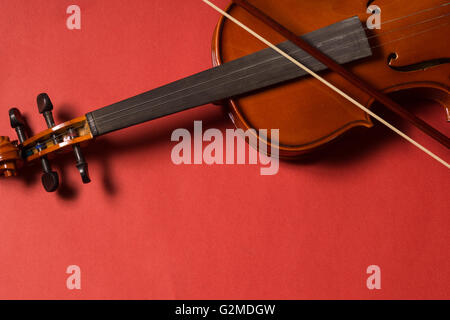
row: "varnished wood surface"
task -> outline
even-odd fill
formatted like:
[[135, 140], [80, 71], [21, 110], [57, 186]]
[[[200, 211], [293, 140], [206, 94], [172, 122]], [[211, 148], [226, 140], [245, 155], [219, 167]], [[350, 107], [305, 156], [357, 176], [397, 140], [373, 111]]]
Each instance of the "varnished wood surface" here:
[[[26, 140], [21, 146], [22, 150], [30, 150], [29, 154], [25, 153], [25, 161], [32, 161], [54, 152], [72, 145], [90, 140], [94, 137], [91, 132], [85, 116], [82, 116], [63, 123], [49, 129], [45, 130], [34, 136]], [[72, 139], [69, 135], [69, 129], [72, 128], [77, 132], [78, 136]], [[44, 143], [47, 147], [40, 151], [34, 147], [38, 143]], [[53, 142], [52, 135], [55, 135], [59, 137], [61, 141], [56, 144]]]
[[0, 175], [4, 175], [6, 177], [10, 177], [16, 175], [16, 163], [20, 158], [18, 148], [10, 141], [9, 137], [4, 136], [0, 136]]
[[[446, 40], [450, 30], [448, 25], [441, 25], [448, 21], [449, 17], [437, 18], [448, 13], [447, 7], [426, 11], [424, 10], [441, 5], [442, 1], [429, 0], [425, 1], [390, 1], [378, 0], [375, 4], [382, 8], [382, 23], [396, 19], [382, 26], [380, 30], [367, 30], [367, 35], [375, 53], [372, 57], [349, 64], [348, 69], [377, 89], [387, 93], [402, 90], [410, 90], [412, 95], [424, 96], [438, 102], [444, 106], [448, 105], [450, 64], [445, 64], [414, 72], [401, 72], [391, 69], [386, 62], [390, 53], [396, 53], [399, 57], [391, 64], [396, 65], [405, 65], [450, 56], [450, 48]], [[351, 128], [357, 126], [371, 127], [371, 123], [366, 114], [313, 79], [306, 78], [288, 84], [279, 86], [244, 98], [231, 100], [231, 114], [236, 126], [243, 128], [253, 128], [280, 129], [280, 154], [288, 158], [313, 150], [338, 137]], [[323, 0], [311, 1], [282, 0], [275, 2], [268, 0], [253, 0], [248, 1], [297, 34], [302, 34], [356, 14], [364, 24], [369, 15], [366, 11], [367, 1], [328, 1]], [[231, 22], [221, 18], [216, 29], [213, 41], [213, 63], [218, 64], [235, 59], [265, 47], [259, 41]], [[227, 11], [275, 44], [284, 40], [281, 36], [237, 6], [231, 5]], [[367, 106], [371, 106], [373, 99], [367, 94], [352, 86], [335, 73], [325, 73], [324, 78]], [[410, 13], [425, 11], [415, 16]], [[397, 19], [408, 15], [404, 19]]]

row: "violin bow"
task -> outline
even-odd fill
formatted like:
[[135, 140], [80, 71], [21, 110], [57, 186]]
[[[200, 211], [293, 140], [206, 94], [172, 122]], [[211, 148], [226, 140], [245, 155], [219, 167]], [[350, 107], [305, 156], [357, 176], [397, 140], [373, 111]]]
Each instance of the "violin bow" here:
[[[254, 6], [249, 3], [245, 0], [233, 0], [234, 3], [242, 8], [275, 31], [293, 43], [329, 68], [337, 73], [353, 85], [367, 93], [376, 100], [394, 112], [414, 125], [422, 131], [448, 148], [450, 148], [450, 139], [442, 133], [405, 109], [386, 95], [376, 89], [343, 67], [314, 47], [310, 45], [294, 33]], [[448, 163], [379, 116], [313, 71], [289, 55], [272, 43], [238, 20], [209, 1], [207, 0], [201, 0], [205, 3], [267, 45], [334, 91], [392, 130], [406, 140], [442, 164], [450, 169], [449, 163]]]

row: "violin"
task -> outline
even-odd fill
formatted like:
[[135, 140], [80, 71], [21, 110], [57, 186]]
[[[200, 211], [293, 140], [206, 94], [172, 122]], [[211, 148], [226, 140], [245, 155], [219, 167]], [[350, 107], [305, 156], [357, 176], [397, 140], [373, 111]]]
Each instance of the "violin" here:
[[[223, 11], [207, 0], [201, 0], [222, 14], [213, 35], [212, 48], [212, 68], [116, 103], [106, 106], [64, 123], [56, 124], [52, 116], [53, 105], [48, 95], [42, 92], [37, 98], [38, 110], [44, 117], [48, 129], [30, 137], [20, 111], [16, 107], [9, 110], [10, 123], [17, 135], [17, 141], [5, 136], [0, 137], [0, 173], [6, 177], [16, 176], [19, 168], [32, 162], [40, 162], [43, 170], [42, 181], [45, 191], [54, 192], [59, 186], [58, 173], [52, 169], [50, 160], [64, 150], [73, 150], [78, 170], [84, 183], [90, 183], [88, 165], [80, 147], [99, 136], [210, 103], [225, 105], [235, 126], [244, 130], [253, 129], [259, 143], [271, 147], [270, 137], [258, 136], [259, 129], [279, 129], [278, 155], [283, 158], [296, 158], [325, 147], [355, 127], [372, 128], [374, 119], [381, 122], [420, 149], [449, 168], [447, 163], [377, 115], [371, 109], [377, 101], [440, 143], [448, 150], [450, 142], [449, 138], [409, 111], [401, 102], [391, 98], [394, 93], [405, 92], [410, 96], [434, 100], [444, 109], [442, 120], [450, 121], [449, 97], [450, 47], [446, 40], [450, 30], [450, 2], [436, 0], [406, 1], [374, 0], [312, 0], [235, 0]], [[369, 28], [366, 20], [379, 9], [382, 17], [379, 28]]]

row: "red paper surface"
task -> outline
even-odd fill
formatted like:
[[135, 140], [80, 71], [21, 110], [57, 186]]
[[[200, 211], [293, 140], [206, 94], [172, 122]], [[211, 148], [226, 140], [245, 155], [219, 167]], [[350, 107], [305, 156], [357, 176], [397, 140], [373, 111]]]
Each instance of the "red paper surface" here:
[[[193, 130], [193, 120], [203, 120], [204, 128], [233, 128], [232, 124], [221, 108], [210, 105], [99, 138], [84, 150], [90, 169], [92, 184], [82, 186], [71, 154], [52, 162], [61, 175], [63, 185], [57, 194], [47, 194], [41, 186], [39, 167], [28, 169], [18, 178], [0, 180], [0, 298], [125, 299], [223, 299], [384, 298], [450, 298], [449, 204], [448, 200], [449, 176], [447, 169], [382, 126], [355, 132], [310, 161], [282, 162], [277, 176], [261, 176], [256, 165], [173, 165], [170, 155], [175, 143], [170, 141], [171, 132], [179, 127]], [[13, 106], [20, 108], [35, 133], [45, 128], [44, 119], [38, 114], [35, 100], [38, 93], [47, 91], [55, 104], [54, 118], [59, 122], [79, 116], [95, 109], [211, 67], [210, 49], [212, 33], [219, 15], [200, 1], [135, 0], [129, 1], [2, 0], [0, 4], [0, 112], [1, 134], [15, 137], [6, 112]], [[428, 103], [416, 103], [414, 111], [448, 134], [442, 108]], [[413, 128], [402, 123], [402, 129], [448, 160], [448, 151]], [[66, 8], [72, 4], [80, 5], [82, 15], [82, 30], [68, 30]], [[81, 290], [68, 290], [66, 269], [70, 264], [81, 267]], [[368, 290], [366, 269], [370, 264], [381, 267], [381, 290]], [[215, 1], [224, 8], [227, 0]]]

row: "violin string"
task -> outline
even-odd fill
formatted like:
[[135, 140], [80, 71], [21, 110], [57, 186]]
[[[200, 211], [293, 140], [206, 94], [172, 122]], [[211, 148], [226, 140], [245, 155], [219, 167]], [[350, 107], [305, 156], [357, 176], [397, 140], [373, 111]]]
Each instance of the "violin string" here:
[[[444, 18], [450, 16], [450, 12], [446, 14], [442, 15], [428, 19], [423, 20], [409, 25], [400, 27], [384, 32], [379, 33], [374, 35], [357, 39], [358, 42], [364, 39], [364, 38], [368, 40], [378, 38], [390, 33], [422, 24]], [[376, 48], [381, 47], [387, 44], [403, 40], [404, 39], [413, 37], [413, 36], [427, 32], [436, 28], [439, 28], [448, 24], [449, 23], [443, 23], [443, 24], [427, 29], [414, 33], [408, 35], [379, 45], [369, 47], [372, 49]], [[336, 48], [336, 50], [348, 47], [352, 45], [354, 41], [349, 41]], [[316, 48], [319, 48], [323, 46], [323, 44], [332, 41], [337, 41], [334, 37], [324, 41]], [[360, 32], [358, 31], [353, 31], [344, 35], [346, 36], [355, 33]], [[300, 49], [292, 52], [296, 53], [302, 50]]]
[[[369, 37], [365, 37], [367, 39], [371, 39], [379, 37], [388, 33], [391, 33], [398, 30], [407, 28], [446, 17], [450, 15], [450, 13], [427, 19], [405, 26], [389, 30], [389, 31], [374, 35]], [[373, 48], [378, 48], [388, 44], [406, 39], [432, 30], [447, 25], [447, 23], [423, 31], [411, 34], [407, 36], [378, 45], [370, 47]], [[158, 97], [152, 100], [147, 101], [144, 103], [135, 105], [131, 107], [117, 111], [120, 112], [135, 108], [152, 101], [157, 100], [181, 91], [191, 89], [203, 83], [201, 83], [194, 86], [173, 92], [167, 95]], [[384, 23], [385, 24], [422, 13], [428, 11], [450, 4], [450, 2], [445, 4], [413, 13], [405, 16], [390, 20]], [[350, 46], [354, 43], [350, 41], [328, 51], [329, 54], [334, 51]], [[249, 67], [253, 67], [283, 58], [282, 56], [278, 56], [250, 66]], [[107, 123], [130, 115], [129, 114], [112, 118], [103, 123]], [[50, 138], [45, 140], [40, 140], [40, 143], [46, 143], [51, 142], [54, 138]], [[315, 59], [313, 57], [309, 56], [304, 59], [304, 62]], [[157, 107], [163, 104], [176, 100], [177, 99], [165, 101], [164, 103], [153, 106]], [[297, 49], [291, 52], [291, 54], [295, 54], [301, 51], [301, 49]], [[323, 42], [324, 43], [331, 41], [337, 41], [334, 37]], [[112, 113], [98, 117], [97, 120], [111, 115]], [[360, 32], [358, 31], [354, 31], [344, 34], [347, 36], [353, 33]], [[287, 63], [279, 66], [288, 66], [291, 62], [287, 61]], [[319, 63], [312, 66], [313, 69], [322, 64]], [[64, 133], [55, 137], [58, 138], [64, 136]], [[266, 69], [262, 71], [265, 72], [271, 69]], [[364, 37], [356, 40], [361, 41]], [[235, 71], [237, 72], [242, 71], [242, 69]], [[343, 56], [337, 56], [336, 59]], [[139, 111], [133, 112], [133, 114], [139, 112]], [[213, 79], [214, 80], [221, 79], [219, 78]], [[191, 95], [199, 92], [191, 93]], [[367, 30], [367, 27], [362, 29]], [[256, 76], [253, 74], [249, 76]], [[188, 97], [189, 95], [182, 97]]]
[[[371, 49], [379, 48], [389, 44], [404, 40], [433, 30], [441, 28], [448, 25], [450, 23], [448, 22], [439, 25], [410, 34], [393, 40], [376, 45], [370, 46]], [[364, 37], [356, 40], [359, 41], [366, 39], [371, 39], [380, 37], [385, 34], [390, 33], [393, 31], [397, 31], [398, 29], [397, 30], [393, 30], [382, 33], [381, 34], [368, 37]], [[354, 42], [350, 41], [339, 47], [336, 49], [340, 49], [348, 47], [352, 45], [353, 43]], [[450, 16], [450, 13], [433, 19], [434, 20], [445, 17]], [[400, 28], [402, 29], [410, 27], [421, 23], [416, 23], [411, 25], [410, 25]], [[295, 53], [300, 51], [302, 50], [297, 50], [292, 52]], [[328, 51], [331, 52], [335, 50], [333, 50]], [[331, 41], [330, 40], [325, 40], [327, 41]], [[334, 39], [330, 39], [332, 40], [336, 40]], [[319, 45], [318, 48], [320, 47]]]
[[[109, 113], [105, 115], [97, 117], [96, 120], [101, 120], [102, 118], [109, 117], [112, 115], [126, 111], [136, 108], [153, 101], [164, 98], [168, 96], [185, 90], [189, 90], [197, 86], [206, 83], [204, 82], [190, 87], [181, 89], [170, 93], [164, 96], [157, 97], [154, 99], [148, 100], [142, 103], [137, 104], [114, 112]], [[366, 37], [366, 39], [370, 39], [375, 38], [381, 36], [386, 33], [389, 33], [401, 28], [410, 27], [426, 22], [432, 21], [438, 19], [448, 16], [450, 13], [448, 14], [420, 21], [411, 25], [405, 26], [382, 33], [370, 37]], [[269, 59], [260, 63], [248, 67], [254, 67], [268, 62], [277, 60], [283, 58], [279, 56], [278, 57]], [[342, 44], [335, 49], [338, 50], [350, 46], [354, 43], [350, 40], [349, 42]], [[387, 42], [390, 43], [402, 40], [413, 36], [420, 33], [416, 33], [400, 39]], [[126, 115], [105, 121], [105, 123], [119, 119], [126, 116]], [[407, 15], [410, 16], [426, 11], [424, 10], [418, 12]], [[291, 55], [302, 51], [299, 49], [292, 52]], [[337, 41], [333, 38], [322, 42], [324, 43], [332, 40]], [[377, 48], [383, 46], [384, 45], [378, 45], [370, 48]], [[442, 6], [443, 5], [426, 10], [428, 11]], [[350, 34], [355, 33], [355, 31], [345, 34], [347, 36]], [[329, 50], [328, 54], [332, 52], [336, 50]], [[222, 77], [218, 77], [211, 80], [216, 80]], [[235, 71], [240, 73], [243, 69]], [[360, 41], [364, 39], [359, 38], [358, 41]], [[174, 100], [170, 100], [166, 102], [170, 102]], [[398, 20], [402, 18], [397, 18]]]
[[[409, 25], [403, 26], [396, 28], [392, 29], [388, 31], [381, 32], [377, 34], [367, 37], [367, 39], [371, 39], [381, 37], [387, 34], [389, 34], [393, 32], [409, 28], [422, 24], [440, 19], [444, 18], [450, 15], [450, 13], [448, 13], [439, 16], [423, 20]], [[327, 40], [323, 42], [326, 42], [330, 40], [330, 39]]]
[[[427, 19], [422, 20], [416, 23], [406, 26], [398, 27], [382, 33], [367, 37], [367, 40], [380, 37], [386, 34], [403, 29], [422, 24], [442, 18], [446, 17], [450, 14], [446, 14]], [[422, 10], [403, 16], [386, 21], [380, 24], [385, 25], [403, 19], [440, 8], [448, 5], [450, 2], [448, 2], [438, 6]], [[420, 34], [424, 33], [443, 26], [449, 24], [448, 23], [432, 28], [410, 35], [375, 46], [370, 47], [372, 48], [376, 48], [414, 36]], [[41, 143], [39, 144], [51, 142], [55, 139], [58, 139], [66, 135], [64, 132], [60, 134], [45, 140], [40, 140], [35, 144]], [[106, 122], [114, 121], [125, 116], [121, 116], [109, 120]], [[348, 46], [352, 45], [352, 43], [348, 44], [335, 49], [341, 49]], [[324, 43], [335, 40], [333, 38], [322, 42]], [[297, 53], [302, 50], [294, 50], [291, 54]], [[347, 33], [346, 36], [350, 34], [360, 32], [358, 31], [352, 31], [354, 32]], [[311, 56], [308, 57], [303, 60], [310, 60]], [[369, 30], [369, 28], [365, 27], [364, 30]], [[266, 63], [271, 60], [260, 63]], [[292, 62], [288, 62], [286, 65], [290, 64]], [[76, 129], [81, 128], [82, 126], [75, 128]], [[32, 146], [29, 148], [33, 148], [36, 146]], [[358, 39], [359, 41], [363, 39]], [[158, 97], [159, 99], [163, 97]], [[334, 50], [330, 50], [330, 52]], [[253, 67], [258, 65], [254, 65]], [[317, 65], [314, 66], [317, 67]]]
[[[148, 100], [142, 103], [136, 104], [131, 106], [96, 118], [98, 120], [125, 111], [129, 111], [135, 109], [134, 111], [125, 115], [121, 115], [114, 117], [102, 122], [104, 124], [141, 112], [138, 108], [145, 105], [145, 104], [159, 100], [183, 91], [189, 91], [189, 94], [182, 96], [181, 98], [186, 98], [201, 92], [202, 91], [192, 91], [192, 89], [200, 85], [208, 83], [224, 77], [222, 76], [201, 83], [178, 90], [172, 91], [171, 93]], [[251, 65], [233, 72], [239, 72], [245, 69], [252, 68], [275, 60], [284, 59], [280, 55], [266, 60], [256, 64]], [[235, 81], [239, 81], [248, 78], [253, 77], [259, 73], [267, 72], [271, 68], [254, 73], [242, 78], [238, 78], [226, 83], [222, 83], [220, 86], [228, 84]], [[427, 32], [436, 29], [436, 27], [409, 35], [393, 41], [389, 43], [407, 39], [417, 35], [417, 34]], [[180, 97], [169, 100], [163, 102], [152, 106], [152, 108], [160, 107], [165, 104], [178, 100]], [[350, 44], [346, 46], [341, 46], [335, 49], [329, 50], [328, 54], [334, 51], [352, 45]], [[313, 57], [309, 56], [302, 60], [305, 62], [312, 60], [316, 60]], [[322, 65], [316, 61], [316, 63], [310, 67], [315, 68]], [[299, 49], [291, 52], [292, 55], [303, 50]], [[286, 63], [278, 67], [291, 65], [289, 61], [286, 61]], [[386, 44], [370, 47], [373, 48], [378, 48]], [[443, 24], [437, 27], [439, 28], [444, 26], [448, 24]], [[359, 41], [365, 39], [360, 37]], [[339, 56], [334, 58], [336, 59], [343, 56]], [[229, 76], [231, 73], [224, 76]], [[215, 87], [211, 87], [212, 90]]]
[[450, 164], [449, 164], [438, 156], [420, 144], [404, 133], [376, 114], [335, 86], [295, 59], [251, 29], [238, 20], [209, 1], [207, 0], [202, 0], [202, 1], [233, 22], [270, 47], [284, 57], [292, 62], [331, 89], [342, 96], [368, 114], [383, 124], [409, 142], [449, 169], [450, 169]]
[[383, 24], [387, 24], [404, 19], [410, 17], [423, 13], [431, 11], [439, 8], [444, 7], [450, 4], [450, 2], [448, 2], [440, 5], [422, 10], [408, 14], [407, 15], [395, 18], [392, 19], [384, 22]]
[[[109, 113], [105, 115], [97, 117], [96, 120], [101, 120], [102, 118], [109, 117], [114, 114], [129, 110], [136, 108], [153, 101], [164, 98], [168, 96], [185, 90], [189, 90], [199, 85], [204, 84], [203, 82], [193, 86], [174, 91], [166, 95], [155, 98], [117, 111]], [[374, 35], [369, 37], [364, 37], [367, 39], [372, 39], [380, 37], [384, 35], [401, 29], [410, 28], [414, 26], [428, 22], [433, 21], [444, 18], [450, 15], [449, 13], [435, 17], [427, 19], [405, 26], [404, 26]], [[413, 37], [413, 36], [427, 32], [434, 29], [428, 29], [421, 32], [414, 33], [399, 39], [393, 40], [386, 43], [379, 45], [373, 46], [370, 48], [378, 48], [391, 43]], [[349, 41], [341, 45], [335, 49], [329, 50], [328, 53], [345, 48], [350, 46], [355, 42]], [[441, 7], [445, 5], [450, 4], [450, 2], [433, 8], [420, 11], [407, 15], [409, 17], [423, 12], [432, 10]], [[269, 59], [257, 64], [248, 67], [253, 67], [269, 62], [284, 58], [279, 56], [278, 57]], [[325, 43], [331, 41], [339, 41], [334, 38], [331, 38], [321, 43]], [[346, 36], [360, 31], [359, 31], [354, 31], [344, 34]], [[106, 122], [113, 121], [119, 119], [124, 116], [105, 121]], [[301, 51], [300, 49], [291, 52], [291, 54], [295, 54]], [[397, 20], [403, 19], [402, 17], [394, 19]], [[358, 41], [365, 39], [363, 38], [359, 38]], [[212, 80], [220, 79], [222, 77], [219, 77]], [[243, 69], [235, 71], [238, 72], [243, 70]], [[307, 59], [305, 57], [305, 62]], [[446, 24], [441, 25], [445, 26]]]
[[[412, 24], [394, 29], [374, 35], [368, 37], [358, 38], [357, 41], [360, 41], [366, 39], [368, 40], [378, 38], [398, 30], [410, 28], [427, 22], [433, 21], [444, 18], [450, 15], [449, 13], [436, 17], [428, 19]], [[409, 38], [413, 37], [420, 34], [428, 32], [432, 30], [440, 28], [449, 24], [448, 22], [436, 26], [407, 35], [403, 37], [399, 38], [378, 45], [370, 46], [371, 49], [382, 47], [388, 44], [393, 43]], [[354, 41], [349, 41], [336, 48], [336, 50], [348, 47], [352, 45]], [[331, 38], [322, 42], [318, 47], [319, 49], [325, 43], [331, 41], [338, 41], [334, 38]], [[291, 53], [296, 53], [302, 50], [300, 49], [296, 50]], [[328, 52], [334, 51], [333, 49]], [[344, 35], [348, 36], [348, 33]], [[351, 33], [356, 33], [355, 31]]]
[[[49, 142], [53, 142], [54, 139], [58, 139], [62, 137], [67, 136], [67, 132], [63, 132], [59, 134], [58, 134], [44, 140], [38, 140], [35, 142], [27, 146], [26, 150], [35, 148], [38, 144], [46, 144]], [[76, 126], [71, 128], [76, 130], [84, 127], [83, 123], [82, 125]]]
[[[429, 155], [446, 166], [449, 167], [447, 163], [414, 141], [400, 131], [394, 127], [391, 127], [391, 125], [387, 125], [382, 119], [375, 115], [371, 112], [366, 112], [379, 121], [386, 125], [392, 130], [397, 133], [404, 138]], [[40, 144], [45, 143], [52, 142], [54, 137], [57, 139], [66, 135], [65, 133], [63, 133], [51, 138], [42, 141], [41, 139], [39, 142]], [[412, 35], [388, 42], [381, 45], [372, 47], [373, 48], [379, 47], [389, 43], [396, 42], [415, 35], [418, 34], [417, 32], [416, 34]], [[114, 121], [125, 116], [120, 116], [113, 118], [105, 122]], [[437, 27], [420, 32], [419, 33], [423, 33], [431, 30]], [[36, 146], [31, 146], [26, 149], [32, 149], [36, 147]], [[306, 60], [313, 57], [309, 57], [304, 60]], [[292, 63], [288, 61], [287, 65]], [[82, 126], [75, 128], [76, 129], [81, 128]], [[36, 141], [36, 145], [39, 143]], [[447, 25], [447, 23], [443, 25]]]
[[[118, 116], [103, 122], [103, 123], [107, 123], [111, 121], [115, 121], [115, 120], [129, 116], [130, 114], [134, 114], [140, 112], [140, 110], [136, 110], [138, 111], [135, 111], [126, 115]], [[171, 99], [173, 100], [169, 100], [165, 101], [162, 103], [155, 105], [152, 106], [153, 108], [158, 107], [170, 102], [177, 100], [178, 99]], [[196, 94], [200, 93], [202, 91], [199, 91], [195, 92], [185, 96], [183, 96], [183, 98]], [[307, 59], [306, 57], [305, 60], [308, 60], [313, 59], [310, 55]], [[288, 61], [285, 61], [287, 62], [283, 65], [288, 65], [292, 62]], [[242, 80], [246, 78], [246, 77], [242, 78], [237, 79], [237, 80]], [[413, 35], [409, 35], [410, 38], [416, 34], [411, 34]], [[260, 72], [265, 72], [268, 70], [266, 69], [267, 70], [263, 70]], [[435, 28], [431, 28], [431, 29], [425, 31], [426, 32]], [[255, 76], [255, 74], [253, 74], [249, 76]], [[314, 66], [316, 67], [319, 65], [317, 64]], [[422, 31], [419, 33], [423, 33], [424, 31]], [[284, 58], [282, 57], [280, 56], [280, 58]], [[158, 99], [162, 97], [157, 98]], [[256, 75], [258, 74], [257, 72]], [[236, 81], [236, 79], [235, 80], [233, 81]]]
[[[444, 7], [450, 4], [450, 2], [448, 2], [441, 5], [434, 7], [422, 10], [403, 16], [399, 17], [383, 22], [380, 23], [380, 27], [383, 26], [384, 26], [392, 22], [397, 21], [423, 13], [427, 12]], [[346, 34], [347, 36], [352, 34], [355, 33], [360, 32], [358, 31], [353, 31]], [[363, 30], [367, 31], [368, 30], [374, 30], [370, 28], [366, 27], [363, 27]], [[425, 21], [423, 20], [419, 20], [419, 22]], [[329, 41], [331, 39], [324, 41], [325, 42]], [[391, 30], [395, 30], [397, 29], [393, 29]]]
[[415, 33], [411, 35], [406, 36], [390, 41], [383, 43], [379, 45], [374, 46], [370, 47], [373, 49], [385, 46], [385, 45], [400, 41], [425, 33], [448, 25], [449, 24], [448, 22], [437, 26]]

